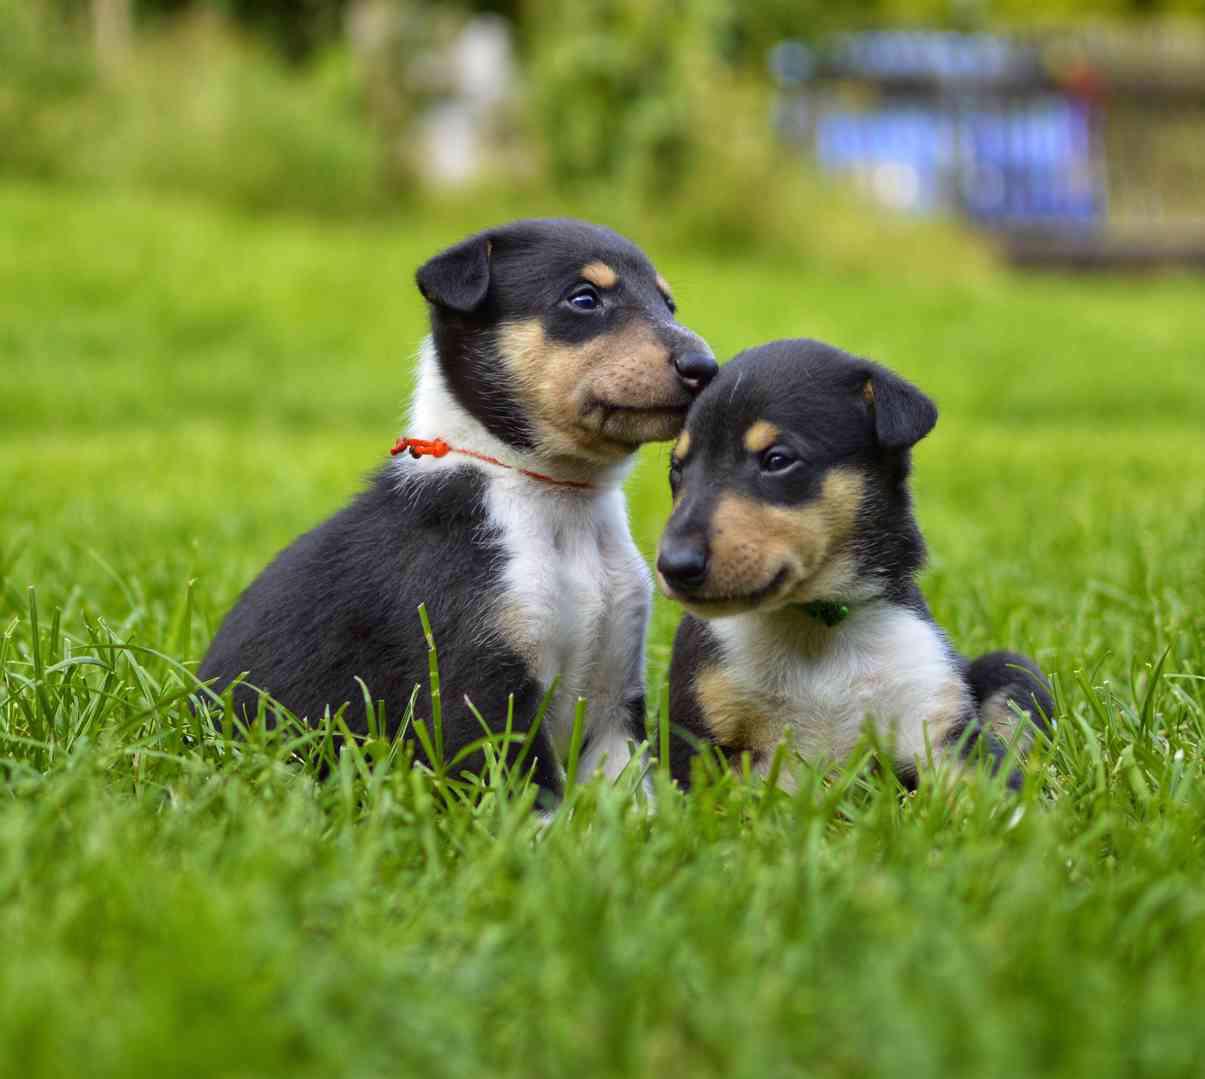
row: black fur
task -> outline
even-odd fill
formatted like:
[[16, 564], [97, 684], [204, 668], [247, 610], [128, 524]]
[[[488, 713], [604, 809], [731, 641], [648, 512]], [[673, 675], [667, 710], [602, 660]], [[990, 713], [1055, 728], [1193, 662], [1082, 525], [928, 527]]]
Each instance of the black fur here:
[[918, 389], [888, 370], [874, 365], [874, 370], [869, 376], [866, 391], [875, 423], [875, 430], [879, 445], [888, 450], [903, 450], [911, 447], [932, 430], [937, 421], [937, 409], [934, 403]]
[[486, 237], [474, 236], [453, 246], [425, 263], [416, 273], [416, 281], [422, 295], [433, 305], [462, 314], [467, 314], [478, 309], [485, 299], [490, 285], [490, 267], [491, 243]]
[[[345, 716], [352, 732], [363, 733], [367, 724], [360, 678], [375, 700], [384, 700], [389, 729], [395, 731], [415, 685], [426, 682], [427, 650], [416, 607], [425, 602], [436, 641], [452, 638], [498, 590], [498, 550], [489, 537], [481, 499], [482, 480], [469, 469], [450, 471], [437, 478], [410, 478], [404, 494], [397, 491], [398, 475], [384, 468], [352, 503], [281, 552], [243, 594], [214, 639], [197, 676], [220, 687], [245, 671], [251, 682], [300, 716], [314, 719], [347, 703]], [[499, 641], [477, 649], [445, 648], [440, 651], [445, 761], [483, 732], [463, 702], [465, 693], [496, 730], [506, 718], [508, 694], [515, 694], [515, 730], [524, 732], [537, 711], [541, 693], [521, 659]], [[555, 790], [554, 758], [541, 731], [534, 749], [537, 781]], [[259, 695], [241, 685], [234, 692], [235, 707], [248, 719], [255, 717]], [[416, 716], [430, 721], [429, 699], [424, 691], [417, 701]]]
[[714, 741], [695, 692], [694, 681], [700, 672], [720, 662], [722, 653], [720, 645], [704, 621], [688, 613], [683, 616], [676, 631], [669, 674], [669, 707], [671, 720], [669, 752], [670, 773], [682, 787], [689, 787], [692, 761], [701, 747]]
[[996, 651], [981, 655], [968, 665], [966, 676], [978, 708], [1001, 691], [1020, 708], [1029, 712], [1035, 725], [1045, 733], [1050, 734], [1050, 720], [1054, 713], [1054, 700], [1048, 683], [1034, 661], [1026, 656], [1011, 651]]

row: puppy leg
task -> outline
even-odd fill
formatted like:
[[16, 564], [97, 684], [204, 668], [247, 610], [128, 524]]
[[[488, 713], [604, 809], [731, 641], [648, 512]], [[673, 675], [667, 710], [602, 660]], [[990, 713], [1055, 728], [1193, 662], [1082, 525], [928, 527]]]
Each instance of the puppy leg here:
[[[592, 727], [590, 736], [584, 748], [579, 767], [579, 775], [584, 778], [600, 770], [609, 781], [614, 781], [628, 765], [634, 755], [635, 743], [626, 711], [622, 717], [616, 717], [613, 712], [599, 727]], [[643, 714], [643, 698], [641, 697], [640, 710]]]
[[1049, 732], [1048, 721], [1053, 714], [1054, 704], [1049, 685], [1035, 663], [1023, 655], [1005, 651], [998, 651], [981, 655], [968, 666], [967, 677], [975, 703], [979, 726], [1007, 744], [1016, 743], [1022, 753], [1032, 744], [1034, 729]]
[[606, 650], [595, 672], [590, 703], [589, 732], [577, 774], [584, 779], [600, 769], [611, 782], [631, 763], [637, 746], [645, 740], [644, 634], [647, 623], [647, 607], [637, 606], [608, 636]]
[[[1035, 728], [1045, 731], [1053, 708], [1053, 700], [1047, 683], [1034, 663], [1025, 656], [1002, 651], [985, 654], [968, 665], [966, 679], [972, 695], [972, 711], [946, 735], [944, 742], [949, 747], [960, 746], [963, 757], [970, 758], [979, 753], [991, 760], [993, 773], [1002, 767], [1010, 751], [1023, 756], [1032, 743]], [[1022, 776], [1018, 768], [1013, 768], [1007, 777], [1010, 789], [1020, 790]]]

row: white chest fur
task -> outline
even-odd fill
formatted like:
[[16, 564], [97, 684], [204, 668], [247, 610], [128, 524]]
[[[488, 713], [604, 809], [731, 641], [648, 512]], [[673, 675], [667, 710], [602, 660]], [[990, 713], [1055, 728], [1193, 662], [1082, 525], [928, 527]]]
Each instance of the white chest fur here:
[[586, 697], [592, 737], [598, 739], [600, 726], [623, 721], [625, 697], [641, 691], [643, 643], [651, 592], [650, 575], [630, 536], [622, 493], [615, 488], [593, 495], [547, 487], [520, 477], [492, 478], [487, 493], [488, 517], [505, 555], [504, 594], [500, 616], [504, 637], [518, 644], [533, 672], [545, 688], [557, 677], [561, 681], [555, 706], [545, 720], [554, 743], [563, 755], [570, 737], [575, 700]]
[[[583, 776], [599, 766], [615, 776], [629, 761], [628, 701], [643, 693], [644, 639], [651, 596], [651, 576], [631, 538], [620, 484], [629, 466], [627, 462], [592, 475], [593, 492], [561, 488], [459, 455], [425, 460], [424, 475], [443, 469], [472, 467], [485, 476], [487, 525], [503, 556], [499, 604], [482, 606], [479, 638], [482, 649], [503, 644], [520, 653], [545, 690], [555, 677], [560, 680], [556, 703], [544, 722], [562, 759], [568, 747], [577, 696], [587, 698], [587, 747], [581, 763]], [[443, 378], [433, 344], [428, 337], [420, 350], [418, 382], [411, 412], [409, 433], [422, 438], [441, 437], [453, 446], [467, 447], [518, 467], [555, 474], [556, 464], [526, 459], [494, 436], [458, 404]]]
[[770, 745], [783, 738], [808, 760], [841, 759], [851, 751], [868, 722], [902, 762], [924, 762], [927, 745], [935, 749], [970, 707], [969, 693], [944, 638], [933, 624], [906, 608], [878, 601], [855, 609], [843, 623], [829, 631], [811, 623], [800, 612], [736, 616], [711, 623], [724, 648], [723, 676], [731, 691], [765, 719], [759, 742]]

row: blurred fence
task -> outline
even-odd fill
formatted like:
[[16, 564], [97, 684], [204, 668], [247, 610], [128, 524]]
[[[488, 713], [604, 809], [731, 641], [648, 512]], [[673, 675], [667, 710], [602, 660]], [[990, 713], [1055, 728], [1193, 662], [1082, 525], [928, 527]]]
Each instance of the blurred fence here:
[[1079, 265], [1173, 261], [1205, 264], [1205, 37], [1161, 31], [1103, 34], [1096, 32], [1029, 40], [951, 33], [884, 32], [842, 36], [820, 51], [789, 41], [776, 47], [770, 63], [779, 88], [774, 121], [781, 136], [810, 150], [825, 169], [854, 177], [885, 204], [914, 213], [955, 212], [999, 234], [1019, 261], [1064, 261]]

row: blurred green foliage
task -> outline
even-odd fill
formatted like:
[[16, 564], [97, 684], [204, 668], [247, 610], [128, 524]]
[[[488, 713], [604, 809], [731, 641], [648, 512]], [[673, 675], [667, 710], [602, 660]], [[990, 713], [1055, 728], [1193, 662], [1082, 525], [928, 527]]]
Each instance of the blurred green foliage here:
[[936, 266], [946, 262], [970, 273], [984, 261], [974, 241], [947, 225], [909, 221], [876, 208], [801, 167], [798, 157], [777, 144], [770, 129], [771, 89], [765, 77], [724, 59], [739, 9], [725, 0], [683, 0], [653, 5], [637, 0], [595, 0], [590, 19], [570, 35], [556, 16], [560, 0], [528, 0], [522, 12], [533, 115], [547, 156], [544, 180], [574, 202], [605, 202], [620, 224], [655, 242], [672, 243], [675, 235], [692, 235], [696, 244], [721, 252], [762, 250], [805, 261], [819, 255], [841, 265], [866, 267], [886, 248], [907, 249], [923, 234]]
[[359, 109], [359, 89], [346, 54], [331, 49], [309, 65], [304, 75], [287, 70], [260, 45], [230, 32], [226, 24], [212, 17], [177, 20], [142, 38], [121, 72], [102, 74], [94, 61], [86, 33], [53, 5], [0, 0], [0, 173], [105, 187], [126, 186], [204, 194], [242, 207], [344, 214], [383, 206], [385, 195], [376, 175], [379, 165], [376, 141]]
[[63, 33], [62, 16], [49, 7], [20, 0], [0, 0], [0, 168], [38, 177], [54, 171], [59, 160], [79, 137], [82, 117], [66, 108], [91, 89], [94, 79], [91, 57], [76, 35]]
[[[598, 27], [612, 22], [617, 10], [648, 7], [648, 21], [687, 26], [698, 19], [700, 8], [717, 17], [725, 56], [731, 61], [760, 65], [767, 47], [785, 36], [814, 41], [832, 32], [888, 25], [978, 29], [1002, 23], [1079, 20], [1103, 16], [1141, 18], [1167, 14], [1205, 14], [1205, 0], [1051, 0], [1039, 6], [1028, 0], [842, 0], [841, 4], [822, 0], [671, 0], [656, 4], [625, 3], [604, 0], [582, 7], [554, 0], [425, 0], [425, 7], [465, 11], [487, 11], [502, 14], [522, 27], [524, 35], [567, 29], [590, 36]], [[137, 11], [145, 18], [204, 8], [215, 9], [261, 35], [291, 59], [302, 59], [338, 35], [344, 14], [353, 0], [135, 0]], [[86, 0], [59, 0], [77, 6]]]
[[688, 151], [692, 133], [704, 119], [696, 114], [694, 88], [702, 73], [694, 69], [712, 64], [709, 37], [714, 28], [713, 3], [644, 3], [640, 0], [600, 0], [592, 6], [591, 15], [575, 33], [567, 34], [555, 16], [560, 0], [530, 0], [522, 13], [530, 59], [531, 92], [555, 176], [568, 180], [634, 181], [645, 191], [663, 191], [677, 185], [689, 164]]
[[[822, 255], [836, 264], [865, 268], [893, 245], [942, 270], [960, 274], [984, 261], [975, 243], [947, 225], [923, 225], [879, 211], [801, 169], [799, 161], [776, 145], [768, 122], [771, 92], [763, 63], [766, 49], [785, 35], [817, 39], [836, 31], [874, 25], [921, 24], [972, 27], [1024, 17], [1020, 1], [857, 0], [836, 6], [816, 0], [665, 0], [596, 0], [586, 9], [570, 9], [560, 0], [449, 3], [434, 0], [129, 0], [131, 38], [118, 63], [97, 62], [90, 19], [99, 0], [0, 0], [0, 174], [101, 187], [167, 190], [201, 195], [240, 207], [362, 217], [404, 203], [489, 200], [500, 213], [506, 200], [535, 203], [538, 209], [598, 207], [595, 215], [652, 240], [687, 232], [716, 250], [766, 250], [797, 259]], [[514, 20], [522, 79], [522, 117], [515, 117], [509, 172], [485, 176], [474, 192], [424, 191], [413, 164], [423, 153], [419, 127], [427, 105], [446, 94], [438, 46], [463, 17], [480, 10], [498, 11]], [[349, 45], [352, 9], [376, 6], [399, 16], [368, 54]], [[1113, 14], [1202, 9], [1205, 0], [1114, 0]], [[1042, 18], [1098, 10], [1073, 0], [1044, 7]]]
[[[926, 225], [889, 215], [806, 173], [776, 146], [769, 130], [767, 81], [723, 59], [732, 10], [725, 0], [647, 6], [635, 0], [600, 0], [587, 23], [566, 34], [555, 0], [525, 0], [519, 23], [528, 119], [526, 173], [487, 178], [476, 188], [457, 193], [419, 189], [399, 158], [399, 124], [411, 123], [421, 90], [401, 80], [392, 90], [345, 44], [327, 46], [302, 65], [292, 65], [204, 5], [161, 3], [151, 19], [148, 4], [128, 56], [115, 71], [96, 64], [80, 3], [0, 1], [0, 174], [94, 187], [186, 192], [244, 208], [363, 218], [408, 203], [455, 205], [457, 221], [482, 216], [471, 207], [488, 203], [490, 219], [519, 212], [584, 212], [655, 243], [688, 233], [713, 250], [753, 250], [859, 268], [875, 262], [885, 248], [921, 248], [932, 267], [957, 266], [960, 275], [985, 264], [978, 246], [951, 227]], [[413, 3], [407, 25], [432, 25]], [[407, 37], [407, 47], [389, 46], [407, 56], [423, 52]], [[405, 105], [400, 121], [389, 102]]]

